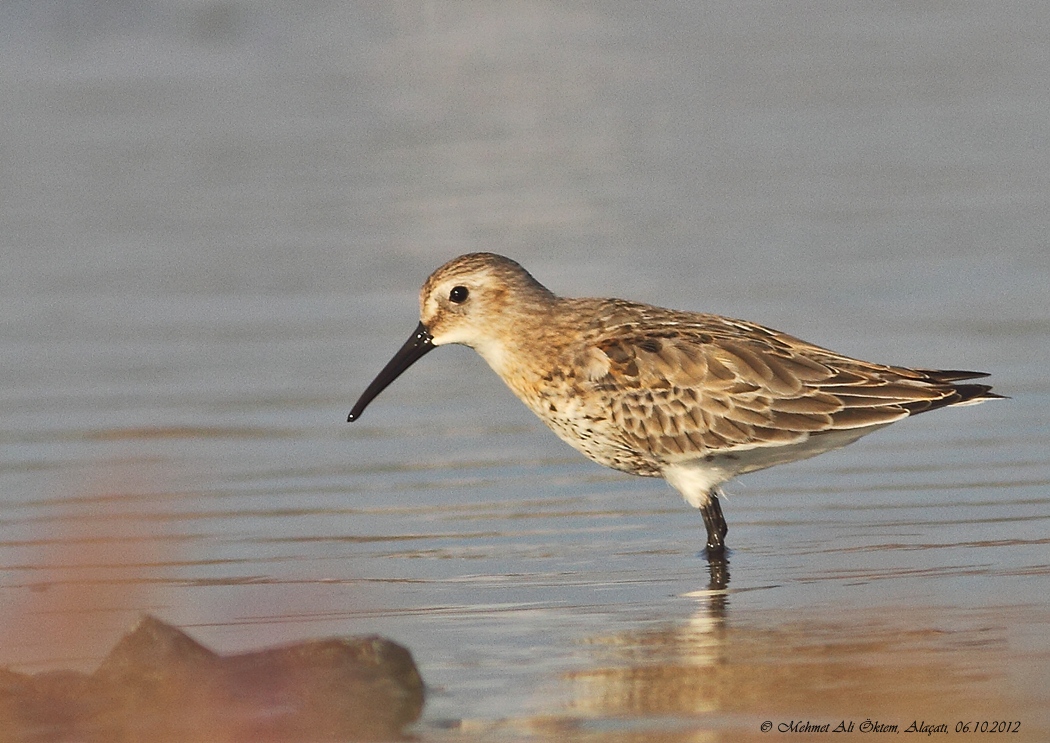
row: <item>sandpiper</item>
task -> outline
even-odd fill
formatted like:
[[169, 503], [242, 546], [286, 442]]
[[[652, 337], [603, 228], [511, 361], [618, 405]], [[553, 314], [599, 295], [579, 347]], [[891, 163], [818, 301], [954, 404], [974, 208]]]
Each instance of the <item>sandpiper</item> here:
[[355, 422], [374, 398], [413, 363], [438, 345], [461, 344], [474, 348], [510, 388], [559, 437], [597, 463], [632, 474], [663, 478], [704, 516], [708, 557], [723, 555], [727, 530], [718, 497], [720, 485], [737, 475], [809, 457], [848, 444], [899, 419], [937, 408], [973, 404], [998, 397], [988, 385], [957, 382], [988, 376], [981, 372], [906, 368], [872, 363], [845, 356], [761, 325], [711, 314], [678, 311], [612, 298], [567, 298], [555, 296], [515, 261], [490, 253], [471, 253], [447, 262], [427, 279], [420, 292], [421, 320], [414, 333], [362, 394], [347, 418]]

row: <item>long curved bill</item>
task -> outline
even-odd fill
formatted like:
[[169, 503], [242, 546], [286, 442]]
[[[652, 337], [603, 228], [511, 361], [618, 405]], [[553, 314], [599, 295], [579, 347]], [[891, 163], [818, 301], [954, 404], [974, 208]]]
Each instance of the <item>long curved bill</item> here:
[[347, 418], [348, 422], [352, 422], [358, 419], [371, 401], [377, 396], [403, 372], [424, 355], [435, 348], [432, 337], [421, 321], [413, 334], [371, 383], [357, 401]]

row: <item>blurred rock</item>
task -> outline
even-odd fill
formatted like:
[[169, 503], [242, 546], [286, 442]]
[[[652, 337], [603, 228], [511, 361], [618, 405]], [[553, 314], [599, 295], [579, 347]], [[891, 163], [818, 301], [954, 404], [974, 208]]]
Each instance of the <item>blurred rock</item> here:
[[74, 740], [115, 742], [150, 739], [151, 743], [201, 741], [365, 740], [398, 738], [403, 728], [418, 718], [424, 702], [423, 682], [407, 649], [380, 637], [317, 640], [238, 655], [219, 656], [178, 629], [147, 615], [133, 631], [122, 638], [94, 673], [56, 672], [27, 675], [0, 668], [0, 741], [59, 741]]

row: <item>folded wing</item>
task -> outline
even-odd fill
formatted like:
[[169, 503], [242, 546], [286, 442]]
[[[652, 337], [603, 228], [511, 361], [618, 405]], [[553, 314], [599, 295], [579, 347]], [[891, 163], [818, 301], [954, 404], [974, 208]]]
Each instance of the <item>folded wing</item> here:
[[654, 330], [651, 326], [633, 334], [622, 329], [597, 341], [602, 373], [593, 383], [607, 395], [613, 422], [646, 448], [671, 459], [760, 447], [785, 446], [836, 431], [876, 428], [916, 413], [946, 406], [978, 402], [996, 397], [988, 385], [954, 383], [987, 375], [978, 372], [912, 369], [879, 365], [852, 359], [760, 326], [708, 316], [701, 322], [669, 322]]

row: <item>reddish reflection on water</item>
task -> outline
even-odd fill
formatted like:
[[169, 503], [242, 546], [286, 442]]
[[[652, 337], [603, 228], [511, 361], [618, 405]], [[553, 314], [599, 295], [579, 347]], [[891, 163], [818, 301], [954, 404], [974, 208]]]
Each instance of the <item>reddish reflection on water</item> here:
[[0, 622], [8, 657], [0, 661], [34, 662], [46, 666], [94, 663], [125, 627], [159, 600], [157, 567], [173, 560], [175, 545], [155, 513], [138, 511], [125, 502], [132, 493], [142, 493], [152, 467], [98, 468], [70, 494], [57, 494], [54, 502], [30, 529], [26, 539], [5, 542], [5, 547], [15, 547], [23, 562], [6, 565], [5, 600], [0, 613]]

